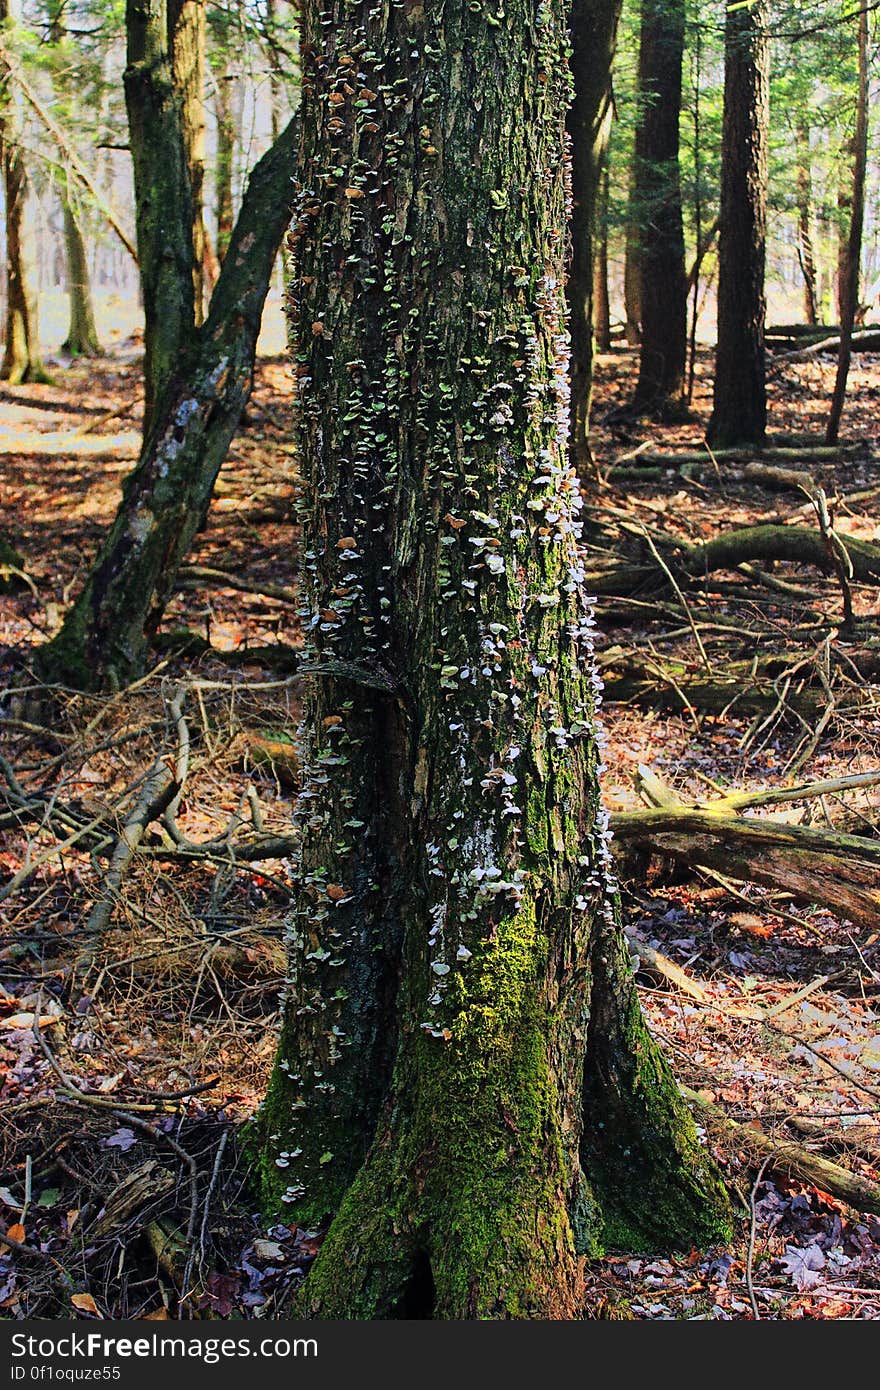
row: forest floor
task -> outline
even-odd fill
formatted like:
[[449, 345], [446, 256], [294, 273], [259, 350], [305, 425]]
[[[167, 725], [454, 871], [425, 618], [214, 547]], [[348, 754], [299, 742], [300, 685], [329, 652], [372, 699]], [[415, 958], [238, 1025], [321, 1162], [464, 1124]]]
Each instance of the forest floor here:
[[[165, 644], [144, 682], [106, 699], [64, 694], [49, 728], [24, 683], [30, 650], [54, 631], [113, 510], [138, 444], [137, 350], [57, 369], [54, 385], [0, 388], [0, 480], [4, 533], [22, 560], [0, 569], [0, 718], [5, 786], [0, 801], [0, 1104], [0, 1220], [13, 1249], [0, 1250], [0, 1317], [276, 1317], [317, 1251], [321, 1236], [280, 1221], [265, 1230], [247, 1192], [242, 1127], [266, 1087], [285, 972], [283, 924], [292, 878], [285, 852], [233, 864], [229, 844], [288, 836], [297, 770], [287, 732], [297, 717], [295, 660], [278, 649], [299, 645], [289, 382], [283, 359], [261, 358], [247, 421], [221, 474], [212, 508], [163, 625]], [[835, 915], [833, 883], [818, 906], [779, 886], [643, 853], [621, 857], [620, 868], [643, 1005], [724, 1171], [738, 1216], [730, 1248], [634, 1258], [614, 1254], [589, 1266], [586, 1316], [674, 1319], [880, 1319], [880, 931], [869, 906], [852, 918]], [[635, 355], [622, 348], [598, 360], [595, 478], [584, 489], [591, 569], [638, 568], [635, 581], [598, 585], [599, 655], [607, 685], [605, 801], [613, 813], [636, 810], [650, 785], [687, 802], [869, 774], [880, 767], [880, 590], [877, 577], [844, 579], [814, 566], [772, 558], [684, 575], [677, 563], [685, 549], [741, 527], [820, 528], [813, 486], [748, 470], [747, 461], [656, 458], [699, 449], [710, 407], [710, 355], [699, 356], [693, 422], [671, 428], [628, 419], [621, 408], [634, 383]], [[854, 358], [843, 450], [824, 455], [806, 442], [769, 461], [806, 471], [828, 499], [832, 526], [844, 540], [878, 541], [880, 356]], [[114, 846], [158, 756], [178, 757], [189, 745], [185, 794], [175, 814], [180, 841], [146, 835], [120, 889], [111, 883], [100, 849]], [[755, 809], [760, 823], [835, 827], [875, 846], [880, 827], [879, 785], [857, 784]], [[770, 378], [772, 431], [819, 438], [833, 379], [832, 359], [785, 364]], [[860, 1211], [814, 1180], [780, 1148], [793, 1143], [856, 1174], [867, 1195]], [[181, 655], [179, 631], [197, 635]], [[854, 621], [843, 621], [847, 587]]]

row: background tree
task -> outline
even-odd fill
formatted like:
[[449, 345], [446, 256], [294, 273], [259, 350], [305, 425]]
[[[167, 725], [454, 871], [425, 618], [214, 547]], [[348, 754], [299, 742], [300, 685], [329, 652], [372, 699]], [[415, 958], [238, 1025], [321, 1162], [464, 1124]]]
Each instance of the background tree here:
[[769, 104], [769, 63], [768, 8], [766, 0], [757, 0], [752, 4], [729, 7], [725, 25], [725, 74], [718, 289], [718, 322], [713, 411], [707, 435], [715, 448], [745, 443], [761, 447], [766, 429], [765, 341], [765, 271]]
[[590, 462], [589, 421], [592, 384], [594, 240], [597, 201], [612, 117], [611, 74], [622, 0], [607, 0], [599, 5], [592, 0], [574, 0], [570, 15], [574, 93], [568, 114], [572, 164], [571, 260], [568, 277], [571, 343], [571, 442], [573, 463], [583, 473]]
[[639, 60], [639, 115], [636, 131], [633, 172], [633, 197], [638, 230], [641, 328], [639, 377], [634, 399], [635, 408], [666, 417], [683, 413], [687, 334], [687, 289], [679, 159], [679, 133], [685, 24], [685, 0], [642, 0]]
[[[22, 144], [21, 99], [15, 88], [10, 67], [4, 63], [0, 68], [0, 148], [5, 206], [6, 259], [6, 320], [3, 359], [0, 365], [0, 379], [14, 383], [49, 380], [40, 355], [38, 321], [26, 240], [25, 215], [29, 184]], [[16, 33], [14, 8], [10, 0], [0, 0], [0, 42], [6, 47], [14, 42]]]
[[485, 9], [465, 5], [353, 12], [339, 0], [328, 10], [307, 3], [303, 15], [303, 146], [292, 248], [293, 344], [298, 376], [297, 447], [304, 479], [303, 539], [309, 615], [305, 670], [313, 673], [304, 717], [301, 890], [291, 937], [291, 983], [275, 1074], [260, 1126], [265, 1201], [307, 1226], [337, 1212], [297, 1309], [317, 1317], [572, 1317], [579, 1306], [579, 1252], [617, 1243], [633, 1248], [709, 1239], [726, 1228], [725, 1203], [661, 1057], [644, 1029], [613, 904], [596, 776], [590, 613], [583, 596], [577, 547], [579, 486], [568, 462], [567, 340], [564, 326], [566, 6], [514, 0], [503, 26]]

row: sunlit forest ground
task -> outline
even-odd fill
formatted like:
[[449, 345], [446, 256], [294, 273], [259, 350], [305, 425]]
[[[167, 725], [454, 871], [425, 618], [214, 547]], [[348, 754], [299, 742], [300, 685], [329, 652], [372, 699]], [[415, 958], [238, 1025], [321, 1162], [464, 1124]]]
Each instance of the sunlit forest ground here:
[[[167, 700], [185, 684], [189, 769], [179, 828], [211, 854], [189, 858], [148, 837], [101, 936], [86, 930], [105, 871], [73, 841], [58, 853], [58, 834], [5, 822], [0, 845], [0, 1052], [6, 1132], [0, 1160], [0, 1200], [36, 1255], [26, 1270], [0, 1255], [0, 1306], [17, 1316], [58, 1317], [77, 1309], [110, 1317], [273, 1317], [314, 1256], [321, 1235], [278, 1221], [266, 1229], [252, 1206], [241, 1127], [265, 1091], [284, 977], [283, 923], [292, 880], [290, 857], [231, 864], [223, 843], [243, 828], [288, 835], [296, 787], [297, 532], [291, 515], [297, 484], [281, 311], [276, 296], [266, 320], [252, 399], [159, 637], [153, 671], [133, 689], [104, 699], [68, 694], [52, 727], [44, 727], [24, 688], [2, 698], [3, 751], [20, 792], [117, 830], [155, 758], [180, 751]], [[619, 863], [644, 1008], [682, 1083], [744, 1126], [732, 1134], [701, 1109], [697, 1117], [727, 1176], [739, 1215], [731, 1248], [666, 1256], [612, 1254], [589, 1267], [587, 1315], [644, 1318], [801, 1318], [880, 1318], [880, 1219], [763, 1163], [749, 1135], [771, 1134], [843, 1164], [867, 1183], [879, 1182], [880, 950], [877, 933], [779, 893], [653, 860], [626, 858]], [[880, 745], [880, 590], [853, 583], [854, 632], [842, 631], [839, 581], [799, 565], [778, 563], [763, 570], [719, 572], [682, 594], [601, 599], [599, 657], [607, 683], [605, 800], [612, 811], [638, 807], [638, 767], [648, 768], [683, 800], [874, 770]], [[54, 366], [54, 384], [1, 388], [0, 476], [8, 535], [25, 564], [7, 573], [0, 602], [0, 654], [7, 672], [52, 631], [85, 572], [139, 446], [137, 306], [100, 301], [105, 359]], [[693, 423], [666, 429], [625, 417], [637, 363], [633, 350], [618, 348], [598, 360], [594, 476], [584, 490], [593, 560], [644, 557], [647, 535], [692, 543], [759, 522], [816, 525], [803, 491], [769, 491], [736, 462], [712, 466], [643, 465], [646, 454], [698, 447], [710, 410], [710, 351], [699, 353]], [[877, 541], [879, 356], [861, 353], [853, 362], [842, 452], [810, 468], [830, 499], [840, 534]], [[771, 370], [771, 429], [818, 435], [834, 380], [831, 356]], [[761, 810], [775, 819], [878, 831], [877, 787]], [[707, 667], [715, 681], [731, 678], [730, 697], [709, 714], [688, 703], [685, 686]], [[86, 969], [87, 992], [73, 1011], [66, 1001], [75, 965]], [[652, 963], [655, 953], [684, 972], [678, 983]], [[641, 671], [651, 689], [625, 686]]]

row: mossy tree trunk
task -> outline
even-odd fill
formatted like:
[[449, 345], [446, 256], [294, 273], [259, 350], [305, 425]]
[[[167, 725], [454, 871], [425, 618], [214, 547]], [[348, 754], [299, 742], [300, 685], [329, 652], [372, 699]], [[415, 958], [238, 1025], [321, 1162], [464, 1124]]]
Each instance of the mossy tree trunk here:
[[641, 341], [639, 377], [634, 400], [635, 407], [663, 418], [681, 416], [685, 411], [684, 395], [687, 337], [687, 286], [679, 161], [681, 91], [685, 20], [685, 0], [642, 0], [639, 63], [639, 116], [636, 130], [634, 164], [634, 204], [639, 226]]
[[45, 677], [81, 688], [98, 689], [127, 684], [142, 672], [149, 644], [174, 585], [177, 570], [206, 514], [214, 484], [251, 389], [255, 349], [271, 269], [288, 220], [286, 196], [295, 165], [295, 136], [293, 122], [254, 169], [204, 326], [191, 332], [180, 346], [180, 355], [154, 409], [137, 466], [124, 485], [122, 502], [84, 587], [55, 638], [37, 653], [37, 665]]
[[708, 436], [714, 448], [763, 444], [766, 430], [765, 335], [765, 256], [767, 205], [769, 118], [769, 45], [767, 0], [758, 0], [752, 5], [735, 5], [727, 9], [725, 28], [725, 71], [718, 285], [718, 324], [713, 407]]
[[101, 350], [95, 320], [86, 248], [78, 220], [68, 193], [63, 200], [64, 233], [69, 307], [69, 326], [63, 349], [72, 356], [98, 356]]
[[584, 476], [590, 463], [589, 426], [592, 391], [593, 323], [594, 230], [600, 182], [607, 151], [612, 115], [611, 74], [622, 0], [574, 0], [570, 14], [574, 95], [568, 114], [572, 169], [571, 255], [567, 290], [570, 315], [571, 351], [571, 449], [573, 465]]
[[641, 1021], [611, 895], [606, 822], [599, 805], [591, 615], [582, 591], [577, 479], [568, 462], [568, 337], [565, 325], [567, 10], [560, 0], [512, 0], [503, 20], [481, 6], [318, 5], [307, 0], [303, 11], [304, 137], [292, 251], [291, 330], [296, 356], [311, 687], [302, 728], [301, 891], [291, 939], [291, 981], [275, 1072], [254, 1138], [265, 1203], [308, 1225], [336, 1214], [296, 1308], [310, 1317], [565, 1318], [578, 1316], [582, 1254], [621, 1237], [633, 1247], [707, 1239], [726, 1231], [726, 1202], [672, 1081]]

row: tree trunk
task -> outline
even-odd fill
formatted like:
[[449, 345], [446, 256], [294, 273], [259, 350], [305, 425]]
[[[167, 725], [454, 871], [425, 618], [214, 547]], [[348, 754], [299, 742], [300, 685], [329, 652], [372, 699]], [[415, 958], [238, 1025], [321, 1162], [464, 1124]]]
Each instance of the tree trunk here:
[[125, 483], [122, 503], [85, 586], [55, 638], [38, 652], [38, 666], [45, 677], [89, 690], [124, 685], [141, 673], [150, 640], [174, 585], [177, 569], [205, 516], [214, 484], [250, 392], [255, 350], [271, 268], [288, 219], [284, 192], [296, 166], [293, 122], [254, 169], [205, 324], [192, 337], [157, 403], [137, 467]]
[[145, 319], [144, 389], [144, 440], [151, 436], [155, 409], [191, 343], [194, 329], [196, 270], [194, 265], [192, 232], [193, 206], [185, 139], [182, 134], [181, 105], [174, 83], [168, 39], [168, 14], [165, 0], [126, 0], [127, 63], [124, 80], [134, 174], [137, 236]]
[[766, 303], [764, 287], [768, 161], [769, 77], [768, 0], [757, 0], [752, 6], [735, 5], [727, 9], [725, 29], [725, 73], [718, 290], [718, 330], [713, 411], [707, 437], [715, 448], [741, 444], [762, 445], [766, 429], [766, 404], [764, 332]]
[[101, 351], [96, 327], [85, 243], [69, 196], [64, 196], [63, 203], [64, 233], [69, 305], [69, 328], [62, 350], [73, 356], [99, 356]]
[[685, 17], [685, 0], [642, 0], [639, 70], [640, 111], [636, 132], [634, 170], [636, 211], [639, 218], [641, 298], [641, 348], [639, 378], [633, 405], [660, 418], [679, 418], [687, 412], [684, 397], [687, 342], [687, 287], [679, 163], [679, 136]]
[[593, 289], [594, 319], [594, 335], [597, 351], [608, 352], [611, 346], [611, 321], [608, 254], [609, 177], [607, 167], [601, 180], [599, 208], [597, 218], [597, 239], [594, 260]]
[[850, 224], [845, 256], [840, 268], [840, 342], [836, 380], [826, 431], [826, 443], [837, 442], [843, 409], [852, 350], [852, 336], [858, 308], [862, 238], [863, 234], [868, 137], [868, 58], [869, 38], [867, 9], [863, 6], [858, 14], [858, 88], [856, 126], [853, 143], [853, 170]]
[[638, 222], [634, 205], [634, 173], [630, 172], [629, 213], [625, 231], [624, 290], [625, 342], [631, 347], [638, 346], [641, 340], [641, 281], [640, 258], [640, 236]]
[[[0, 78], [0, 152], [4, 189], [6, 246], [6, 322], [3, 360], [0, 366], [0, 379], [14, 383], [49, 380], [39, 353], [38, 321], [24, 239], [24, 215], [28, 192], [28, 178], [20, 143], [20, 125], [18, 103], [10, 73], [7, 68]], [[0, 23], [6, 24], [11, 18], [9, 0], [0, 0]]]
[[265, 1203], [308, 1225], [337, 1212], [296, 1309], [314, 1318], [570, 1318], [579, 1314], [580, 1252], [608, 1243], [685, 1245], [726, 1231], [725, 1202], [665, 1065], [644, 1030], [608, 888], [608, 850], [598, 798], [590, 617], [580, 582], [577, 479], [568, 466], [568, 354], [564, 302], [566, 6], [512, 0], [503, 23], [485, 7], [325, 8], [306, 0], [302, 22], [304, 141], [292, 248], [291, 327], [298, 377], [298, 451], [305, 492], [302, 514], [311, 684], [303, 722], [300, 895], [291, 935], [291, 982], [276, 1068], [260, 1123], [258, 1154]]
[[797, 172], [796, 176], [798, 257], [804, 281], [804, 322], [809, 325], [816, 325], [819, 321], [816, 266], [812, 230], [812, 182], [810, 129], [807, 117], [801, 116], [797, 124]]
[[597, 200], [612, 119], [611, 74], [622, 0], [604, 0], [599, 6], [591, 0], [574, 0], [570, 16], [574, 96], [568, 115], [568, 130], [571, 142], [571, 170], [572, 198], [571, 221], [572, 249], [567, 290], [570, 315], [571, 349], [571, 458], [580, 475], [585, 477], [590, 463], [589, 424], [592, 389], [594, 226]]
[[191, 226], [195, 320], [198, 325], [203, 322], [207, 294], [206, 275], [209, 259], [203, 210], [205, 150], [204, 90], [206, 39], [206, 0], [167, 0], [168, 49], [171, 63], [174, 87], [180, 102], [180, 119], [192, 201]]
[[230, 71], [218, 73], [215, 91], [215, 112], [217, 124], [216, 183], [217, 218], [216, 252], [221, 265], [227, 251], [234, 223], [233, 198], [233, 180], [235, 137], [235, 123], [232, 100], [234, 76]]

